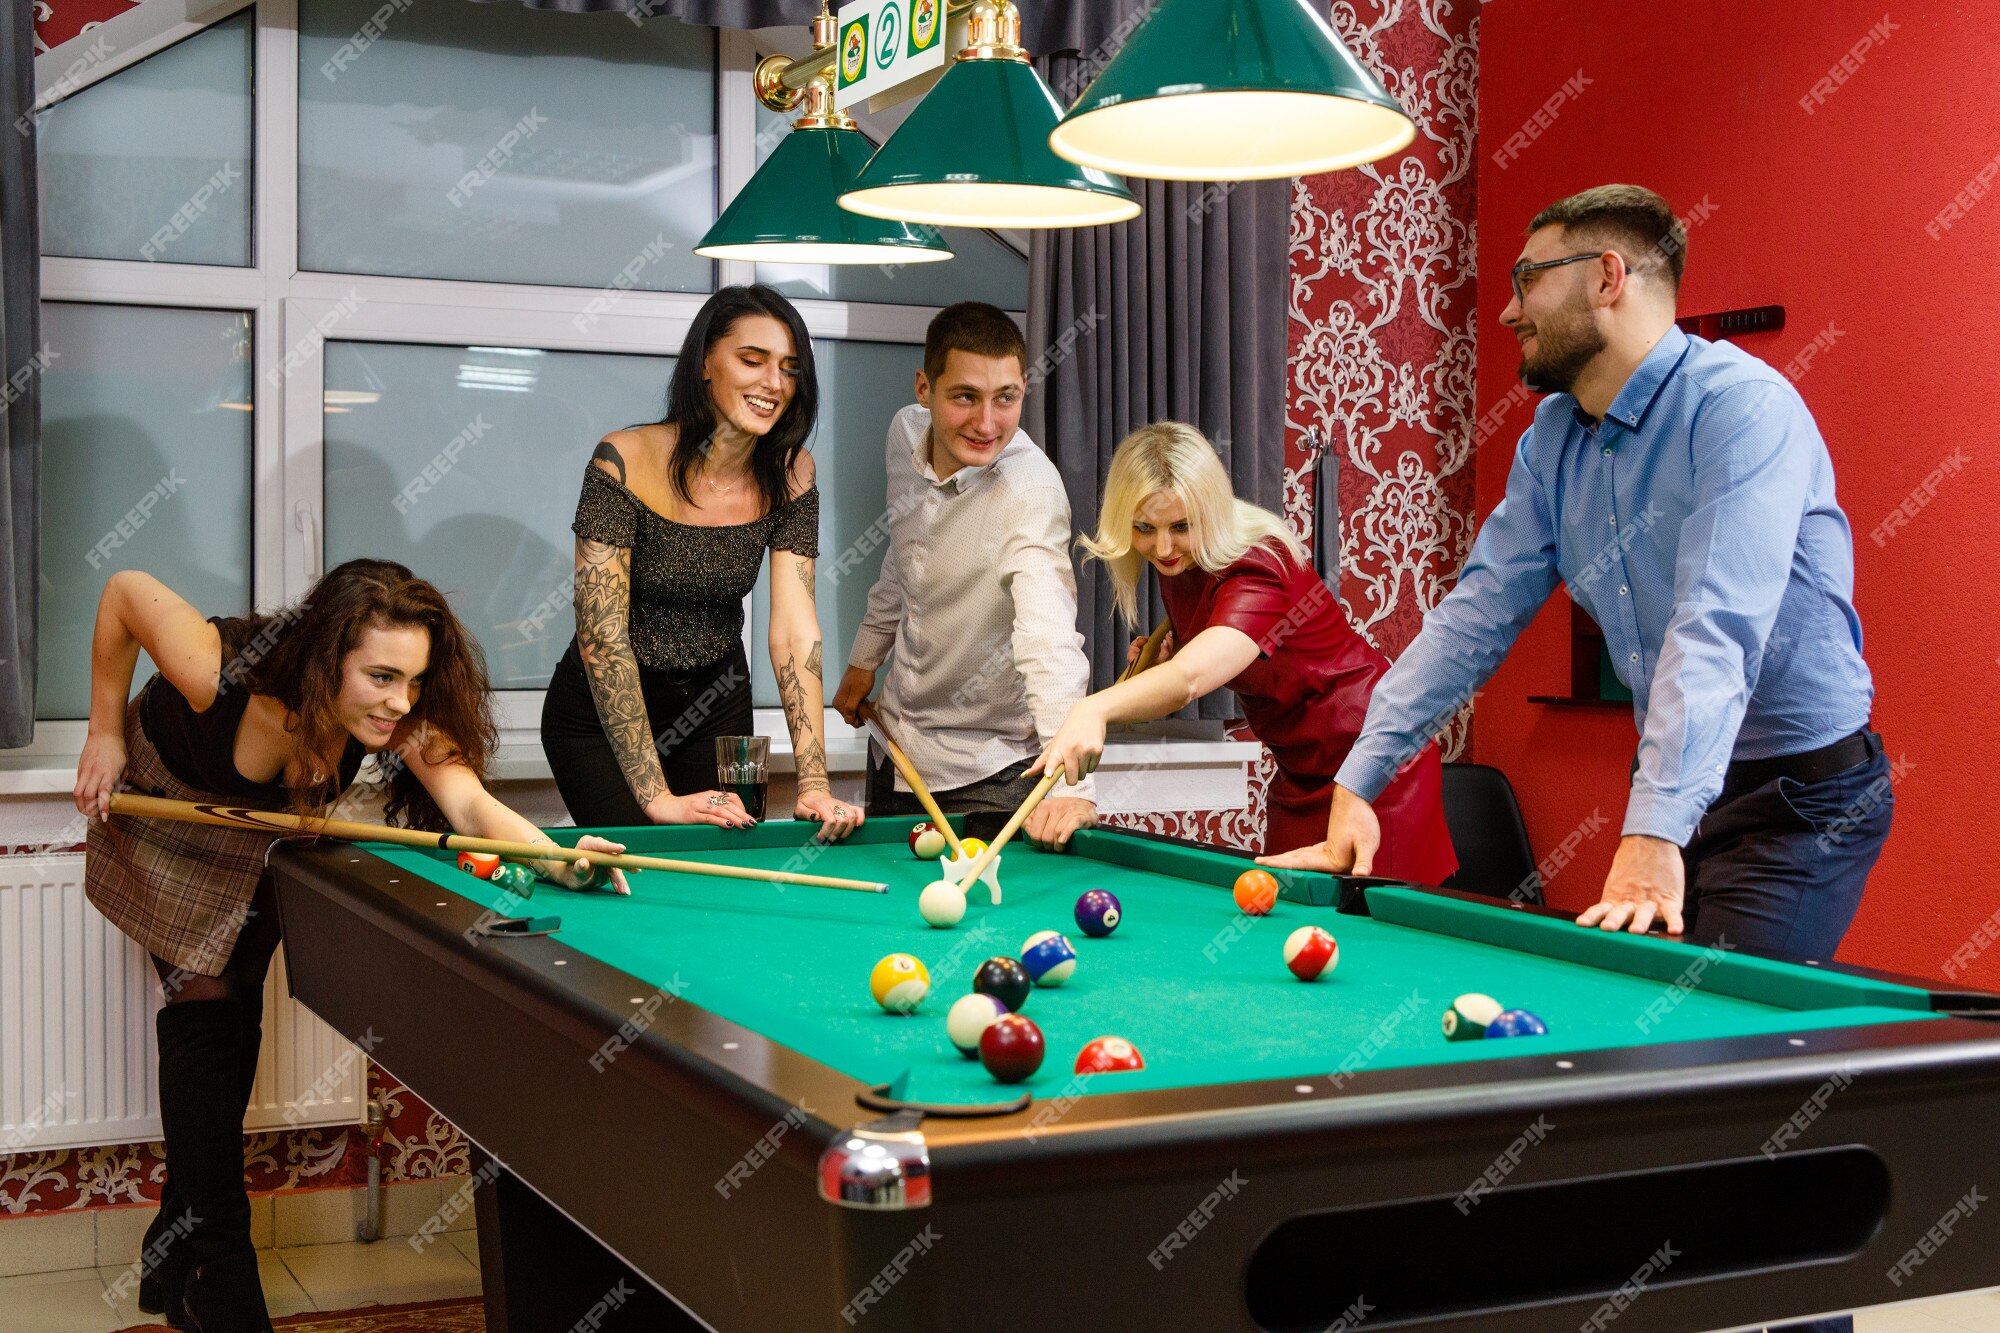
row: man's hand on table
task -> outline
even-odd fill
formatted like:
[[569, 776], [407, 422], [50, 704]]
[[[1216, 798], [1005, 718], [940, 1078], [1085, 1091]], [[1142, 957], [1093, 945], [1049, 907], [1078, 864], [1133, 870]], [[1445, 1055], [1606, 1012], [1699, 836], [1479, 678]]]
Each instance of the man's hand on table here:
[[1577, 925], [1644, 933], [1656, 920], [1663, 920], [1669, 933], [1678, 936], [1683, 932], [1682, 912], [1685, 884], [1685, 867], [1680, 848], [1668, 840], [1635, 834], [1622, 837], [1604, 887], [1601, 901], [1577, 916]]
[[1062, 850], [1066, 848], [1070, 836], [1078, 830], [1095, 827], [1097, 808], [1094, 802], [1076, 797], [1050, 797], [1042, 801], [1030, 814], [1024, 826], [1025, 833], [1037, 845]]

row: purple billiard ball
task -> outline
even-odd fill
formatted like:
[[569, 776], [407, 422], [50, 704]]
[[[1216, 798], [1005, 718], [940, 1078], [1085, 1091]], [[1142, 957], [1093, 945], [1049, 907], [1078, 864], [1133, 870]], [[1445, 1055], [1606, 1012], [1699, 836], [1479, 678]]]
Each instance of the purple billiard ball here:
[[1121, 918], [1121, 907], [1119, 901], [1111, 892], [1101, 889], [1092, 889], [1080, 896], [1075, 905], [1074, 914], [1078, 927], [1088, 936], [1100, 938], [1107, 936], [1117, 927]]
[[1485, 1034], [1487, 1039], [1506, 1038], [1522, 1036], [1546, 1035], [1549, 1029], [1544, 1021], [1530, 1011], [1523, 1009], [1511, 1009], [1502, 1012], [1487, 1026]]

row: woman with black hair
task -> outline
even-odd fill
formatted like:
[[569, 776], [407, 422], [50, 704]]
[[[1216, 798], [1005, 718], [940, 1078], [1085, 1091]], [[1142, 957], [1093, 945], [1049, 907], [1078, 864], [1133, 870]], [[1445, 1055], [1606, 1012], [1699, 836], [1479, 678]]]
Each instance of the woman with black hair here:
[[[257, 1068], [265, 975], [281, 934], [265, 857], [274, 834], [110, 814], [111, 795], [122, 786], [173, 799], [322, 814], [349, 787], [370, 752], [387, 774], [385, 819], [405, 826], [525, 842], [551, 840], [488, 791], [483, 778], [497, 739], [483, 655], [436, 588], [393, 561], [352, 560], [323, 575], [299, 605], [271, 615], [207, 618], [158, 579], [137, 569], [114, 574], [101, 594], [92, 641], [90, 719], [73, 798], [89, 821], [84, 880], [88, 901], [149, 954], [166, 1000], [158, 1016], [159, 1099], [167, 1165], [160, 1210], [142, 1243], [140, 1307], [194, 1333], [262, 1333], [270, 1327], [251, 1240], [241, 1127]], [[608, 879], [584, 861], [530, 862], [535, 873], [574, 889]], [[135, 699], [130, 686], [141, 649], [159, 669]], [[617, 852], [623, 845], [587, 836], [577, 846]], [[628, 893], [621, 871], [610, 872], [607, 886]]]
[[864, 820], [861, 808], [833, 799], [825, 768], [821, 639], [814, 595], [819, 512], [813, 460], [804, 447], [816, 419], [818, 396], [811, 343], [798, 310], [769, 286], [725, 287], [703, 304], [686, 336], [671, 380], [664, 420], [610, 433], [586, 466], [576, 518], [575, 635], [554, 673], [545, 696], [541, 735], [555, 781], [569, 812], [580, 827], [694, 822], [746, 828], [753, 822], [736, 793], [717, 791], [714, 738], [751, 732], [750, 672], [742, 641], [744, 607], [768, 548], [771, 578], [770, 655], [794, 748], [797, 784], [795, 817], [818, 821], [823, 839], [842, 839]]

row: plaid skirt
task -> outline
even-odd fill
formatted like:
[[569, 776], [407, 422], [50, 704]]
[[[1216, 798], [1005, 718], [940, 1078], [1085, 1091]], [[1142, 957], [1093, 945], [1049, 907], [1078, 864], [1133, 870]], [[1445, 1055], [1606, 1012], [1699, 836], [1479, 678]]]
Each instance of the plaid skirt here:
[[[276, 834], [175, 821], [117, 815], [89, 821], [84, 872], [85, 895], [100, 913], [154, 956], [198, 976], [220, 975], [250, 914], [250, 904], [265, 870], [265, 855]], [[125, 727], [128, 760], [122, 784], [144, 794], [187, 801], [249, 805], [246, 799], [223, 797], [181, 783], [167, 768], [140, 722], [140, 698], [128, 705]]]

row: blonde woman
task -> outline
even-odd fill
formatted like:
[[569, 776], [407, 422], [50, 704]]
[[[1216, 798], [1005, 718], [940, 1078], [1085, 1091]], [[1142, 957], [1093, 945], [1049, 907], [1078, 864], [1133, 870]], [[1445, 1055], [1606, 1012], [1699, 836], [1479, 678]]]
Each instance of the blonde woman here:
[[[1222, 464], [1207, 440], [1191, 426], [1168, 421], [1144, 427], [1120, 443], [1109, 469], [1097, 535], [1079, 542], [1090, 555], [1108, 565], [1122, 616], [1135, 623], [1139, 583], [1147, 564], [1155, 571], [1177, 649], [1151, 669], [1079, 701], [1029, 774], [1060, 763], [1068, 774], [1090, 773], [1099, 762], [1109, 723], [1166, 717], [1218, 688], [1233, 688], [1255, 735], [1271, 750], [1278, 768], [1270, 793], [1266, 848], [1285, 849], [1322, 840], [1330, 813], [1334, 775], [1360, 731], [1374, 685], [1391, 664], [1352, 629], [1336, 597], [1312, 572], [1305, 549], [1277, 515], [1235, 497]], [[1440, 758], [1433, 743], [1401, 771], [1376, 804], [1384, 836], [1372, 873], [1438, 885], [1458, 868], [1442, 811]]]

